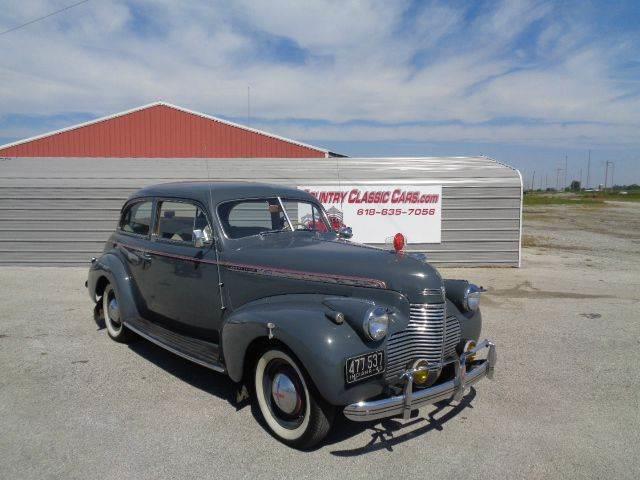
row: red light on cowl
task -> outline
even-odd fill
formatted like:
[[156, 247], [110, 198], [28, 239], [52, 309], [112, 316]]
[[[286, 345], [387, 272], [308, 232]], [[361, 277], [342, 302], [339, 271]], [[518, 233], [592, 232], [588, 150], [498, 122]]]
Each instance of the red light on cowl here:
[[405, 245], [406, 241], [405, 236], [401, 233], [396, 233], [394, 237], [393, 238], [393, 246], [396, 252], [398, 252], [402, 251]]

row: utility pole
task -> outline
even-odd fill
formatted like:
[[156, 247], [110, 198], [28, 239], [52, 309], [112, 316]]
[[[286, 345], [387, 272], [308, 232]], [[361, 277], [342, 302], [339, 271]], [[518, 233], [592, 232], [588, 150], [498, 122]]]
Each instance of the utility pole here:
[[535, 169], [533, 172], [531, 185], [531, 189], [534, 190], [535, 190]]
[[557, 168], [557, 173], [556, 186], [556, 190], [559, 190], [560, 182], [560, 173], [562, 170], [561, 168]]
[[[567, 165], [568, 157], [569, 156], [565, 155], [565, 161], [564, 178], [564, 186], [566, 189], [567, 183]], [[563, 189], [564, 191], [564, 188]]]
[[545, 174], [545, 192], [548, 187], [548, 174]]
[[605, 171], [604, 188], [605, 193], [606, 191], [607, 185], [608, 173], [609, 161], [607, 160], [605, 164]]
[[580, 181], [580, 188], [581, 190], [583, 186], [582, 181], [582, 168], [580, 168], [579, 183]]
[[612, 160], [611, 163], [612, 170], [611, 179], [611, 185], [612, 191], [615, 184], [614, 182], [615, 164]]
[[587, 169], [586, 184], [586, 188], [589, 188], [590, 176], [590, 155], [591, 151], [589, 148], [588, 153], [588, 160]]

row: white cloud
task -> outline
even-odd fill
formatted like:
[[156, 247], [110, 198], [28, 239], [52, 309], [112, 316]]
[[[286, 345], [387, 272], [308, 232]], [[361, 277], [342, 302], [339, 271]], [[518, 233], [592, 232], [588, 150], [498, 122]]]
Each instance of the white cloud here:
[[[246, 86], [251, 85], [253, 114], [265, 120], [297, 118], [323, 120], [329, 124], [308, 129], [303, 121], [280, 124], [262, 123], [263, 128], [303, 139], [368, 140], [476, 141], [569, 144], [602, 143], [639, 145], [636, 132], [640, 124], [640, 96], [629, 95], [638, 84], [614, 76], [616, 60], [634, 50], [628, 39], [613, 49], [614, 39], [593, 34], [593, 26], [559, 13], [548, 2], [506, 1], [498, 5], [487, 3], [470, 22], [464, 10], [452, 8], [447, 2], [433, 2], [416, 9], [407, 1], [282, 1], [196, 2], [106, 0], [90, 2], [0, 38], [4, 58], [0, 68], [0, 116], [15, 113], [42, 115], [81, 111], [103, 115], [160, 99], [209, 113], [243, 118], [246, 112]], [[4, 5], [0, 30], [64, 6], [60, 1], [25, 2], [14, 0]], [[288, 48], [303, 50], [307, 58], [306, 64], [277, 60], [277, 53], [267, 54], [266, 37], [274, 44], [287, 38]], [[538, 119], [532, 124], [486, 121], [515, 117]], [[358, 118], [386, 125], [382, 126], [354, 126], [347, 122]], [[541, 31], [523, 44], [518, 39], [535, 27]], [[419, 127], [413, 124], [435, 122], [439, 126]]]

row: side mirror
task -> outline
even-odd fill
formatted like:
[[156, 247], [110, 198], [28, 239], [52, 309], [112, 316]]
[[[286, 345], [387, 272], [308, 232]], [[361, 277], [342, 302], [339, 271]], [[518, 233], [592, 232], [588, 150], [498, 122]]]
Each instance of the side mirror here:
[[196, 248], [202, 248], [206, 245], [211, 243], [211, 238], [209, 233], [207, 229], [201, 230], [202, 229], [193, 230], [193, 243]]
[[337, 232], [340, 237], [343, 238], [347, 239], [352, 238], [353, 234], [352, 229], [351, 227], [343, 226]]

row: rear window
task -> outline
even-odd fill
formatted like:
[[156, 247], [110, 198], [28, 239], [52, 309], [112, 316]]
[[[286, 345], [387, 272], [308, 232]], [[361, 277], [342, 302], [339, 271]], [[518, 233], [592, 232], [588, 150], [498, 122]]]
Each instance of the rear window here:
[[120, 228], [122, 231], [139, 235], [148, 235], [150, 230], [152, 211], [153, 204], [152, 201], [144, 201], [129, 205], [123, 212], [120, 223]]

